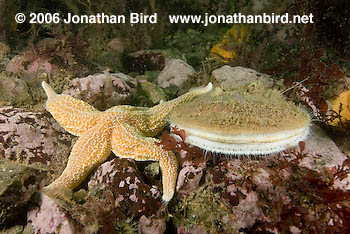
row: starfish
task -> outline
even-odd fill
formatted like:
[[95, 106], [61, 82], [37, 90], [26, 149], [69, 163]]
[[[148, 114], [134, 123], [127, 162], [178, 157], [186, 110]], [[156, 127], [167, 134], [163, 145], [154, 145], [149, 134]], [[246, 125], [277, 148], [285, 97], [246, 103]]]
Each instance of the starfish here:
[[72, 149], [66, 167], [61, 175], [53, 182], [43, 189], [44, 191], [56, 193], [61, 190], [72, 190], [78, 186], [89, 174], [92, 170], [106, 160], [111, 151], [117, 156], [123, 158], [130, 158], [139, 161], [159, 161], [162, 175], [163, 191], [162, 201], [168, 202], [174, 195], [177, 176], [177, 159], [173, 152], [164, 150], [160, 144], [160, 139], [154, 138], [168, 123], [168, 116], [171, 110], [178, 105], [189, 101], [201, 94], [209, 92], [212, 88], [211, 82], [206, 87], [193, 90], [173, 100], [161, 103], [151, 108], [122, 105], [115, 106], [103, 112], [97, 110], [92, 106], [85, 102], [67, 95], [58, 94], [43, 80], [42, 85], [48, 98], [46, 104], [46, 108], [64, 129], [70, 133], [79, 137]]

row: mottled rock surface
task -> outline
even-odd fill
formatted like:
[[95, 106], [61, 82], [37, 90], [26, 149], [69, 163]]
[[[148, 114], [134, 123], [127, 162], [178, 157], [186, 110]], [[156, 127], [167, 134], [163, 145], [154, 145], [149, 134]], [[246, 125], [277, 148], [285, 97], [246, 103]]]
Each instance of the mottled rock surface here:
[[[196, 173], [203, 160], [201, 153], [188, 151], [180, 154], [183, 162], [180, 170], [177, 187], [178, 209], [174, 217], [178, 233], [198, 233], [194, 230], [199, 230], [199, 233], [235, 233], [240, 230], [244, 230], [254, 233], [273, 229], [278, 233], [318, 230], [336, 230], [340, 232], [347, 232], [347, 228], [349, 215], [347, 211], [349, 207], [347, 202], [350, 198], [349, 179], [350, 160], [344, 155], [322, 129], [317, 126], [313, 126], [309, 138], [304, 142], [300, 142], [299, 146], [274, 155], [256, 157], [252, 159], [248, 157], [232, 157], [207, 153], [205, 175], [205, 182], [200, 173]], [[187, 146], [182, 146], [183, 149], [191, 149]]]
[[174, 85], [180, 88], [185, 88], [190, 84], [191, 78], [195, 73], [195, 69], [183, 61], [179, 59], [172, 59], [167, 62], [166, 65], [159, 75], [158, 78], [158, 85], [163, 88], [166, 88], [172, 85]]
[[28, 217], [28, 221], [32, 226], [36, 234], [37, 233], [47, 233], [68, 234], [72, 234], [76, 233], [72, 222], [66, 212], [60, 207], [56, 204], [54, 200], [53, 200], [45, 194], [41, 193], [41, 200], [38, 208], [33, 209], [29, 211], [27, 215]]
[[261, 82], [264, 86], [269, 87], [273, 87], [274, 81], [269, 75], [263, 74], [251, 69], [239, 66], [235, 67], [230, 66], [226, 65], [213, 71], [212, 75], [214, 79], [214, 84], [219, 86], [224, 90], [230, 90], [244, 86], [248, 85], [254, 82]]
[[[341, 151], [332, 139], [328, 136], [324, 130], [316, 125], [311, 128], [310, 134], [308, 138], [305, 142], [305, 148], [304, 152], [312, 157], [306, 157], [301, 160], [300, 164], [305, 167], [313, 170], [320, 171], [327, 169], [334, 173], [340, 168], [349, 172], [350, 166], [347, 162], [348, 156]], [[335, 189], [339, 189], [345, 191], [347, 190], [350, 191], [350, 173], [347, 173], [342, 176], [335, 178], [333, 186]], [[343, 166], [344, 162], [346, 164]]]
[[125, 57], [124, 62], [126, 67], [128, 71], [134, 71], [143, 73], [147, 70], [158, 70], [158, 71], [164, 68], [166, 59], [165, 58], [160, 52], [149, 50], [141, 50], [129, 54]]
[[246, 174], [252, 173], [253, 167], [245, 166], [241, 160], [237, 159], [230, 159], [222, 162], [210, 170], [208, 180], [213, 190], [221, 191], [221, 200], [230, 211], [222, 217], [222, 222], [236, 230], [243, 228], [249, 228], [259, 221], [267, 221], [262, 209], [259, 205], [259, 196], [257, 192], [251, 189], [251, 184], [243, 182], [245, 179]]
[[181, 226], [177, 228], [177, 234], [206, 234], [208, 233], [205, 227], [201, 225], [192, 224], [187, 227], [185, 226]]
[[38, 162], [50, 165], [50, 162], [54, 160], [62, 160], [68, 156], [69, 154], [71, 144], [72, 136], [65, 131], [53, 118], [46, 113], [40, 112], [29, 112], [19, 108], [9, 107], [0, 107], [0, 157], [7, 158], [7, 159], [24, 161], [29, 163]]
[[196, 164], [191, 161], [185, 161], [182, 166], [181, 170], [179, 171], [176, 188], [177, 193], [181, 196], [188, 195], [195, 189], [199, 186], [201, 180], [206, 168], [206, 162], [204, 161], [198, 164]]
[[15, 56], [14, 56], [7, 65], [6, 67], [6, 71], [8, 72], [17, 73], [34, 73], [41, 72], [52, 73], [58, 68], [54, 65], [50, 63], [50, 58], [33, 53], [31, 51], [27, 51], [23, 53]]
[[72, 74], [79, 75], [86, 73], [86, 58], [83, 48], [84, 44], [79, 37], [72, 37], [69, 39], [58, 38], [49, 36], [51, 37], [43, 38], [33, 45], [32, 43], [25, 49], [10, 60], [6, 67], [6, 72], [29, 74], [46, 73], [53, 74], [61, 69], [59, 68], [70, 70]]
[[95, 107], [100, 110], [104, 110], [111, 107], [116, 105], [125, 104], [131, 101], [136, 92], [137, 85], [137, 81], [133, 78], [129, 76], [122, 73], [105, 73], [101, 74], [90, 75], [84, 78], [77, 78], [73, 80], [70, 87], [66, 90], [63, 93], [79, 99], [83, 100], [87, 102]]
[[10, 52], [10, 49], [7, 45], [0, 41], [0, 60], [4, 58], [4, 56]]
[[347, 157], [338, 147], [335, 143], [326, 133], [326, 132], [316, 125], [311, 127], [310, 133], [305, 143], [305, 153], [311, 156], [305, 158], [300, 162], [302, 166], [304, 166], [310, 169], [317, 170], [324, 167], [331, 168], [335, 166], [341, 166], [343, 162]]
[[151, 186], [145, 183], [141, 175], [138, 171], [135, 162], [132, 160], [116, 158], [100, 165], [88, 184], [89, 190], [95, 197], [105, 197], [104, 191], [108, 191], [112, 193], [116, 200], [116, 205], [120, 211], [127, 216], [138, 217], [142, 215], [150, 216], [156, 213], [159, 209], [161, 205], [160, 199], [160, 193], [156, 186]]
[[144, 215], [140, 217], [138, 227], [138, 233], [143, 234], [162, 234], [164, 233], [166, 229], [166, 225], [165, 218], [161, 219], [162, 218], [149, 218]]
[[118, 38], [115, 38], [108, 42], [108, 47], [114, 51], [118, 53], [122, 53], [121, 54], [124, 52], [125, 46], [122, 39], [117, 37]]

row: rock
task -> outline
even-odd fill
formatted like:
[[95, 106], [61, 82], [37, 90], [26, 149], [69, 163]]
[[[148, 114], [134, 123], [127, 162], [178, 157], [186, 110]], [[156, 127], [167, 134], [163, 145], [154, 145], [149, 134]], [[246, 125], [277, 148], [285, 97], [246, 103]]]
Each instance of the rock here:
[[166, 229], [166, 225], [165, 218], [148, 218], [144, 215], [142, 216], [141, 216], [139, 220], [138, 231], [139, 234], [162, 234], [164, 233]]
[[193, 224], [188, 227], [184, 226], [181, 226], [177, 228], [177, 234], [206, 234], [208, 233], [204, 226], [197, 224]]
[[16, 106], [25, 104], [29, 104], [32, 100], [31, 96], [30, 96], [28, 87], [24, 81], [20, 79], [13, 77], [9, 76], [4, 72], [0, 74], [0, 105], [16, 105]]
[[[325, 225], [324, 228], [334, 226], [340, 230], [345, 230], [344, 221], [346, 216], [340, 215], [329, 206], [336, 206], [346, 210], [348, 206], [342, 202], [350, 197], [348, 172], [343, 176], [335, 174], [341, 167], [345, 172], [349, 170], [349, 162], [343, 160], [348, 160], [331, 139], [317, 126], [313, 126], [311, 134], [305, 142], [305, 150], [302, 145], [298, 148], [288, 150], [275, 157], [267, 157], [266, 160], [237, 159], [223, 160], [213, 168], [209, 168], [207, 180], [211, 187], [211, 191], [219, 195], [220, 199], [225, 205], [227, 214], [220, 219], [224, 227], [231, 227], [238, 230], [243, 228], [255, 233], [259, 230], [266, 230], [265, 223], [270, 228], [274, 227], [278, 228], [294, 226], [302, 230], [308, 230]], [[298, 213], [283, 219], [282, 215], [293, 211]], [[323, 211], [315, 211], [314, 207], [322, 203]], [[329, 222], [339, 219], [334, 225]], [[210, 208], [210, 200], [205, 200]]]
[[116, 38], [112, 39], [108, 44], [108, 47], [114, 51], [121, 54], [124, 53], [124, 44], [122, 39], [120, 38]]
[[100, 74], [90, 75], [84, 78], [77, 78], [73, 80], [71, 86], [66, 90], [63, 93], [85, 101], [92, 105], [100, 110], [104, 110], [113, 106], [128, 103], [132, 99], [136, 92], [137, 86], [137, 81], [133, 78], [129, 76], [122, 73], [104, 73]]
[[55, 65], [50, 62], [51, 59], [44, 55], [41, 56], [31, 51], [27, 51], [13, 57], [8, 64], [7, 63], [6, 70], [7, 72], [18, 73], [35, 73], [44, 72], [52, 74], [57, 68]]
[[26, 210], [30, 199], [35, 192], [39, 190], [43, 181], [46, 177], [46, 171], [42, 168], [30, 165], [26, 165], [14, 162], [1, 158], [0, 159], [0, 227], [3, 225], [21, 223], [25, 216]]
[[267, 221], [261, 208], [258, 193], [250, 188], [250, 183], [243, 184], [240, 181], [244, 180], [244, 174], [248, 172], [253, 177], [255, 172], [259, 168], [253, 160], [252, 165], [245, 163], [238, 159], [233, 159], [224, 161], [214, 168], [210, 170], [210, 179], [209, 181], [213, 190], [221, 190], [221, 200], [230, 211], [222, 218], [222, 222], [229, 227], [231, 227], [236, 230], [243, 228], [251, 228], [257, 221]]
[[71, 144], [72, 136], [65, 131], [53, 118], [41, 112], [27, 112], [21, 109], [9, 106], [0, 108], [0, 157], [7, 158], [7, 159], [24, 161], [28, 163], [39, 162], [43, 163], [47, 165], [51, 165], [51, 161], [63, 161], [69, 154]]
[[49, 233], [72, 234], [76, 233], [75, 228], [72, 223], [72, 222], [66, 212], [60, 207], [49, 197], [41, 192], [41, 199], [39, 207], [29, 211], [27, 215], [28, 217], [28, 222], [30, 222], [36, 234], [37, 233]]
[[260, 13], [268, 7], [266, 6], [270, 6], [271, 3], [267, 0], [263, 0], [259, 1], [252, 3], [252, 5], [250, 9], [250, 11], [254, 12], [256, 14]]
[[201, 179], [206, 168], [205, 161], [199, 164], [200, 165], [196, 165], [191, 161], [186, 161], [182, 166], [181, 170], [179, 172], [176, 188], [177, 193], [182, 196], [185, 195], [189, 195], [192, 191], [198, 187]]
[[10, 52], [10, 48], [5, 44], [0, 41], [0, 60], [2, 60], [5, 56], [6, 55]]
[[161, 205], [160, 199], [160, 193], [155, 186], [150, 186], [143, 182], [143, 178], [139, 173], [136, 165], [133, 160], [116, 158], [106, 162], [99, 166], [96, 171], [92, 176], [90, 181], [88, 184], [89, 192], [94, 196], [99, 198], [104, 197], [104, 192], [112, 192], [113, 196], [116, 198], [115, 203], [119, 210], [128, 217], [139, 217], [142, 215], [150, 216], [156, 213], [159, 209]]
[[[344, 177], [338, 176], [340, 177], [336, 177], [335, 182], [334, 180], [333, 188], [337, 190], [348, 191], [349, 191], [350, 185], [350, 173], [345, 173]], [[350, 166], [348, 165], [346, 165], [343, 169], [345, 172], [350, 170]]]
[[[23, 228], [24, 227], [20, 225], [16, 225], [14, 226], [13, 226], [7, 229], [3, 229], [1, 233], [4, 234], [28, 234], [24, 232]], [[33, 234], [35, 233], [33, 232], [32, 232]]]
[[158, 86], [150, 82], [146, 81], [141, 81], [140, 84], [142, 91], [144, 91], [144, 92], [153, 105], [159, 103], [162, 99], [163, 101], [167, 100], [167, 97], [163, 89], [162, 89]]
[[125, 66], [128, 71], [133, 71], [137, 72], [142, 73], [146, 70], [162, 70], [165, 65], [165, 58], [160, 52], [149, 50], [141, 50], [127, 55], [124, 60]]
[[123, 59], [121, 54], [112, 50], [108, 50], [100, 53], [94, 57], [94, 62], [95, 62], [100, 65], [99, 66], [98, 70], [103, 71], [108, 70], [117, 71], [124, 70], [123, 68], [122, 59]]
[[187, 88], [190, 84], [191, 78], [195, 73], [195, 69], [183, 61], [179, 59], [173, 59], [169, 61], [161, 72], [158, 77], [158, 85], [163, 88], [166, 88], [172, 85], [174, 85], [182, 89]]
[[36, 43], [35, 45], [29, 45], [19, 54], [13, 57], [6, 67], [6, 71], [16, 73], [30, 74], [43, 73], [53, 74], [63, 69], [68, 71], [75, 76], [78, 76], [82, 74], [86, 74], [88, 69], [86, 64], [88, 64], [87, 59], [84, 43], [80, 37], [76, 37], [54, 38], [50, 37], [48, 38], [44, 38]]
[[310, 134], [305, 141], [305, 148], [304, 152], [310, 157], [304, 157], [300, 164], [301, 165], [310, 169], [315, 170], [319, 170], [324, 167], [331, 168], [335, 166], [341, 166], [344, 160], [347, 159], [346, 155], [340, 151], [340, 150], [334, 142], [319, 126], [313, 125], [311, 128]]
[[[305, 142], [305, 148], [304, 153], [310, 157], [305, 157], [300, 161], [300, 165], [315, 171], [321, 171], [326, 168], [330, 171], [334, 171], [338, 168], [342, 168], [343, 163], [345, 163], [345, 167], [344, 170], [349, 170], [349, 167], [346, 162], [348, 158], [338, 147], [332, 139], [327, 135], [325, 131], [315, 124], [311, 129], [310, 135]], [[346, 173], [345, 177], [336, 177], [333, 186], [335, 189], [339, 189], [345, 191], [349, 190], [350, 186], [350, 174]]]
[[13, 57], [7, 65], [6, 67], [6, 71], [9, 72], [14, 72], [12, 73], [20, 72], [25, 70], [24, 67], [24, 63], [26, 63], [29, 59], [23, 56], [17, 55]]
[[273, 78], [272, 80], [269, 75], [259, 73], [252, 69], [246, 68], [239, 66], [235, 67], [231, 67], [226, 65], [213, 71], [212, 75], [214, 79], [214, 84], [220, 87], [224, 90], [230, 90], [238, 88], [244, 86], [248, 85], [254, 82], [261, 82], [264, 86], [268, 87], [272, 87], [274, 84]]
[[333, 141], [317, 126], [313, 126], [309, 137], [304, 143], [299, 143], [299, 147], [287, 150], [277, 155], [263, 156], [253, 159], [246, 157], [236, 158], [222, 157], [209, 153], [205, 181], [198, 186], [196, 181], [192, 187], [186, 189], [186, 185], [191, 185], [191, 180], [198, 181], [195, 173], [197, 168], [193, 166], [200, 156], [200, 152], [193, 155], [185, 155], [186, 159], [193, 157], [191, 161], [185, 160], [179, 173], [177, 188], [180, 211], [173, 216], [180, 219], [174, 221], [178, 233], [194, 233], [195, 226], [183, 228], [182, 224], [195, 223], [203, 226], [198, 233], [235, 233], [241, 230], [253, 233], [275, 229], [278, 233], [284, 230], [292, 230], [297, 233], [301, 230], [312, 230], [318, 228], [333, 228], [342, 232], [347, 232], [345, 223], [348, 218], [347, 210], [349, 206], [346, 202], [350, 197], [350, 177], [349, 173], [350, 161], [337, 147]]
[[152, 71], [146, 70], [144, 74], [144, 77], [145, 75], [147, 81], [153, 82], [157, 82], [156, 81], [160, 73], [160, 71]]
[[230, 217], [225, 215], [223, 222], [227, 223], [225, 225], [237, 227], [238, 230], [244, 228], [249, 228], [253, 226], [256, 222], [264, 220], [264, 214], [259, 204], [259, 198], [257, 192], [253, 191], [248, 191], [245, 189], [236, 186], [233, 184], [226, 188], [230, 196], [230, 199], [240, 197], [237, 205], [232, 208], [232, 213], [235, 218]]
[[23, 234], [35, 234], [33, 227], [32, 228], [31, 224], [27, 223], [24, 228], [22, 232], [20, 233]]

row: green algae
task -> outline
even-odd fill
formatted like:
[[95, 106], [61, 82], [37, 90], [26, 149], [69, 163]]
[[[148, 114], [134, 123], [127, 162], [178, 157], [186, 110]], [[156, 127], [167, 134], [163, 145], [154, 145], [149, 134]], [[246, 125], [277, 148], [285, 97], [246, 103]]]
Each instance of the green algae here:
[[81, 204], [83, 204], [86, 200], [88, 196], [88, 191], [84, 189], [79, 189], [79, 190], [73, 193], [72, 195], [72, 199], [78, 203]]
[[[52, 75], [45, 73], [31, 73], [25, 74], [2, 72], [0, 74], [0, 105], [3, 106], [7, 105], [22, 108], [29, 109], [27, 110], [36, 109], [36, 105], [43, 103], [46, 98], [45, 94], [41, 86], [41, 83], [43, 80], [48, 82], [54, 89], [60, 92], [67, 88], [71, 81], [72, 75], [66, 70], [63, 69], [56, 72]], [[43, 110], [42, 106], [39, 110]]]
[[189, 229], [192, 224], [204, 226], [208, 233], [235, 233], [238, 231], [233, 226], [229, 226], [222, 221], [228, 216], [232, 216], [230, 211], [221, 200], [220, 193], [216, 193], [211, 189], [209, 184], [204, 184], [189, 195], [183, 198], [180, 202], [176, 204], [174, 212], [172, 214], [175, 227], [184, 226]]
[[133, 221], [131, 218], [125, 219], [127, 220], [117, 222], [115, 228], [118, 234], [119, 233], [129, 234], [133, 234], [137, 233], [138, 228], [137, 227], [137, 222]]
[[27, 85], [23, 80], [19, 79], [17, 75], [13, 74], [9, 74], [5, 72], [1, 72], [3, 73], [0, 73], [0, 105], [10, 105], [18, 107], [27, 105], [31, 105], [33, 102], [32, 98], [30, 94], [29, 89]]
[[186, 30], [178, 30], [173, 34], [169, 35], [164, 38], [164, 43], [167, 48], [176, 48], [179, 52], [181, 54], [181, 58], [187, 62], [187, 63], [196, 68], [200, 67], [205, 59], [210, 53], [211, 45], [214, 45], [220, 38], [220, 31], [224, 32], [226, 30], [221, 28], [213, 30], [208, 30], [204, 33], [198, 30], [192, 29], [191, 28]]
[[160, 167], [158, 162], [153, 162], [146, 166], [144, 170], [146, 175], [152, 176], [154, 177], [160, 174]]
[[17, 222], [27, 212], [23, 212], [28, 205], [28, 203], [33, 194], [38, 190], [42, 181], [46, 179], [47, 175], [46, 172], [46, 168], [40, 165], [27, 165], [0, 158], [0, 206], [1, 210], [0, 215], [0, 226], [2, 226], [10, 223], [12, 224]]
[[162, 100], [164, 101], [167, 100], [167, 97], [163, 89], [162, 89], [155, 84], [152, 83], [147, 81], [145, 81], [140, 83], [141, 88], [148, 98], [152, 103], [152, 105], [154, 105], [158, 103]]

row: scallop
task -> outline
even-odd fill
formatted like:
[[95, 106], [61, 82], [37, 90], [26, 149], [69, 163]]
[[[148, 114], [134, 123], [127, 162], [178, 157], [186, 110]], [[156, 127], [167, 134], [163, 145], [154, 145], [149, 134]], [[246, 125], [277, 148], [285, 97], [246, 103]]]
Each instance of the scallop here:
[[218, 88], [215, 89], [208, 94], [202, 95], [191, 101], [177, 107], [169, 114], [170, 126], [184, 130], [186, 134], [185, 142], [211, 152], [221, 153], [235, 155], [264, 155], [279, 152], [296, 145], [307, 138], [309, 132], [311, 120], [309, 114], [304, 110], [293, 103], [286, 100], [278, 90], [264, 88], [254, 83], [251, 85], [227, 92], [225, 92]]

